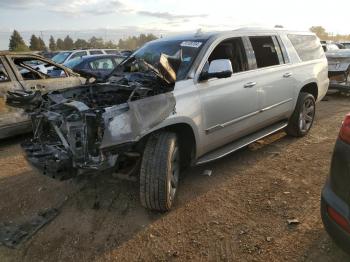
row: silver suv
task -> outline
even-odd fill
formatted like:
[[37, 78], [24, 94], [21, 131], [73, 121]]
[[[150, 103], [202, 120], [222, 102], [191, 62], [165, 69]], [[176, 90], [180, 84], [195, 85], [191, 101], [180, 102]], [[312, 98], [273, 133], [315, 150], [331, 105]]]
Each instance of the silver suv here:
[[224, 156], [278, 130], [284, 129], [291, 136], [300, 137], [306, 135], [313, 124], [316, 103], [326, 95], [329, 82], [326, 58], [318, 38], [312, 33], [281, 30], [241, 29], [227, 32], [185, 35], [169, 38], [163, 38], [146, 44], [127, 59], [111, 74], [107, 83], [86, 85], [43, 95], [33, 93], [23, 102], [19, 96], [8, 95], [8, 103], [15, 106], [19, 104], [31, 112], [35, 137], [23, 145], [31, 162], [43, 170], [44, 174], [55, 178], [66, 179], [82, 174], [95, 174], [109, 171], [124, 176], [139, 176], [141, 203], [151, 210], [165, 211], [171, 209], [177, 190], [180, 170], [190, 164], [203, 164]]

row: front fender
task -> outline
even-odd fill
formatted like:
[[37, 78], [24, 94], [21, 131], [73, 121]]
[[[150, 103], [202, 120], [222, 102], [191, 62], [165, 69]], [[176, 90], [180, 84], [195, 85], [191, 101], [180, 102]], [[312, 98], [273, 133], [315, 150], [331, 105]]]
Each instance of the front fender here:
[[140, 138], [139, 136], [139, 140], [158, 130], [164, 129], [173, 126], [185, 124], [191, 128], [195, 139], [196, 151], [197, 152], [198, 152], [200, 143], [200, 137], [197, 126], [193, 119], [185, 116], [182, 116], [172, 115], [151, 129], [147, 130]]

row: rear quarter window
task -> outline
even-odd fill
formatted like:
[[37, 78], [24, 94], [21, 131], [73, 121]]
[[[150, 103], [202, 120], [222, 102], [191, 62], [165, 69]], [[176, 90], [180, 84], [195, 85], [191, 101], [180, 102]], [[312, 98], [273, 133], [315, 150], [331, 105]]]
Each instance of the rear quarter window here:
[[288, 37], [302, 61], [309, 61], [319, 59], [324, 57], [324, 52], [319, 40], [316, 36], [312, 35], [301, 35], [289, 34]]

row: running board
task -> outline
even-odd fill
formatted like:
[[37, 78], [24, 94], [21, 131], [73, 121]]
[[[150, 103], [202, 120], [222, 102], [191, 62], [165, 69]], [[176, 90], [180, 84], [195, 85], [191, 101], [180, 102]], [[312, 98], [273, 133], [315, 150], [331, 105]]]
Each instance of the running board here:
[[284, 122], [280, 122], [271, 126], [270, 126], [250, 135], [244, 137], [231, 143], [224, 146], [216, 150], [210, 152], [206, 154], [197, 160], [196, 165], [199, 165], [207, 163], [223, 157], [244, 147], [260, 139], [276, 132], [282, 129], [287, 126], [288, 123], [286, 121]]

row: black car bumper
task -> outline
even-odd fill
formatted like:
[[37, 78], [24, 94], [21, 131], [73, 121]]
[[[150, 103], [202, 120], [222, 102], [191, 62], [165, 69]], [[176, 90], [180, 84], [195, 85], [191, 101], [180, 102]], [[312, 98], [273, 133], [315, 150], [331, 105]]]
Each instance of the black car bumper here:
[[337, 244], [340, 247], [346, 252], [350, 254], [350, 234], [344, 229], [333, 219], [331, 217], [328, 211], [328, 208], [331, 208], [344, 218], [350, 223], [350, 206], [337, 196], [332, 190], [328, 180], [322, 192], [321, 201], [321, 214], [324, 226], [329, 235], [330, 235]]

